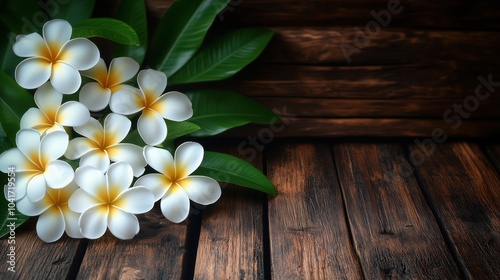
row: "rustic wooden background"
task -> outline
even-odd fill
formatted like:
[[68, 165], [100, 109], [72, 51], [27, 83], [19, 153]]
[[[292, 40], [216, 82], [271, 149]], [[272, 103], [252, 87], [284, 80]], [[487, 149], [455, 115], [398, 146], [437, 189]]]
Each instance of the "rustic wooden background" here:
[[[500, 41], [500, 1], [483, 0], [475, 1], [454, 0], [436, 1], [357, 0], [353, 1], [325, 0], [289, 0], [275, 1], [253, 0], [233, 0], [216, 20], [211, 33], [220, 33], [236, 27], [260, 27], [272, 29], [276, 34], [265, 53], [252, 65], [234, 77], [213, 87], [236, 90], [254, 98], [266, 106], [283, 111], [284, 107], [290, 124], [276, 136], [431, 136], [433, 129], [442, 128], [449, 136], [491, 136], [500, 134], [500, 90], [494, 91], [489, 98], [476, 104], [472, 99], [479, 84], [478, 77], [492, 75], [492, 81], [500, 81], [500, 58], [498, 52]], [[173, 0], [147, 0], [151, 31]], [[375, 23], [373, 14], [388, 13], [392, 16], [377, 33], [375, 28], [367, 37], [369, 41], [362, 40], [359, 30], [366, 33], [365, 26]], [[456, 104], [463, 105], [468, 99], [471, 112], [449, 114], [449, 122], [442, 115]], [[348, 62], [342, 49], [348, 45], [358, 48], [359, 52], [353, 53]], [[248, 127], [227, 135], [239, 135], [248, 131]], [[392, 14], [387, 10], [394, 5], [398, 7]], [[458, 128], [457, 117], [464, 121]]]

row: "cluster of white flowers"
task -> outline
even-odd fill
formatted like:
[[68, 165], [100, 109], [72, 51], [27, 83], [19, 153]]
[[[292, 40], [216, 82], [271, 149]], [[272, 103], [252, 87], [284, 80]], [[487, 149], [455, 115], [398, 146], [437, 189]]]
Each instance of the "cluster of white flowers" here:
[[[172, 222], [182, 222], [189, 214], [190, 200], [203, 205], [214, 203], [221, 195], [220, 185], [210, 177], [190, 175], [201, 165], [204, 153], [203, 146], [194, 142], [185, 142], [178, 147], [173, 155], [167, 150], [155, 146], [166, 140], [167, 127], [164, 119], [179, 121], [188, 120], [193, 114], [191, 101], [183, 94], [175, 91], [164, 93], [168, 80], [164, 73], [150, 69], [139, 71], [139, 64], [131, 58], [123, 57], [112, 59], [108, 70], [96, 45], [86, 38], [71, 39], [72, 27], [66, 20], [51, 20], [43, 26], [43, 37], [36, 33], [18, 36], [13, 47], [14, 54], [26, 58], [16, 67], [15, 78], [18, 84], [27, 89], [36, 89], [34, 97], [37, 108], [31, 108], [21, 118], [20, 130], [16, 136], [16, 147], [0, 154], [0, 171], [7, 173], [10, 166], [14, 166], [17, 172], [16, 191], [17, 209], [27, 216], [39, 216], [36, 228], [39, 237], [46, 242], [55, 242], [66, 232], [69, 237], [95, 239], [100, 237], [109, 229], [112, 234], [121, 239], [132, 239], [139, 231], [139, 223], [135, 214], [142, 214], [152, 209], [155, 202], [161, 199], [160, 208], [165, 217]], [[137, 123], [138, 132], [146, 145], [142, 147], [128, 143], [121, 143], [129, 133], [132, 123], [128, 116], [140, 114]], [[103, 124], [91, 117], [90, 112], [98, 112], [108, 108], [112, 111], [104, 119]], [[75, 94], [79, 90], [79, 101], [70, 101], [62, 104], [63, 94]], [[137, 75], [138, 88], [123, 84]], [[81, 74], [96, 81], [81, 86], [82, 81]], [[143, 175], [147, 164], [159, 173]], [[79, 166], [75, 171], [66, 160], [79, 160]], [[71, 137], [76, 132], [80, 137]], [[138, 178], [132, 186], [134, 177]]]

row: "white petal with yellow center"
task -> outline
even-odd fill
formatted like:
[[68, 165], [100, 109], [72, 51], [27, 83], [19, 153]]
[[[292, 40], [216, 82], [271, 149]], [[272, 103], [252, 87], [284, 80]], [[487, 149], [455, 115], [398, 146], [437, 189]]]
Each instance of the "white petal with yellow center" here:
[[79, 101], [85, 105], [91, 111], [100, 111], [104, 109], [109, 104], [111, 96], [111, 92], [108, 88], [104, 88], [97, 82], [91, 82], [84, 85], [80, 91], [79, 96]]
[[81, 78], [80, 74], [77, 69], [73, 66], [65, 62], [59, 61], [52, 65], [52, 72], [50, 78], [50, 82], [55, 89], [60, 92], [64, 94], [72, 94], [76, 92], [79, 88], [81, 84]]
[[186, 192], [191, 200], [199, 204], [203, 205], [207, 205], [211, 204], [215, 202], [220, 198], [221, 194], [221, 189], [217, 181], [209, 177], [203, 176], [190, 176], [178, 182]]
[[111, 110], [115, 113], [117, 113], [125, 115], [129, 115], [134, 114], [140, 111], [144, 108], [144, 99], [142, 95], [137, 91], [133, 90], [129, 87], [127, 87], [116, 92], [112, 94], [109, 105]]
[[137, 123], [137, 127], [140, 135], [146, 144], [153, 146], [160, 144], [166, 139], [167, 135], [167, 127], [165, 122], [163, 118], [159, 114], [152, 110], [146, 108], [143, 112], [139, 118]]
[[151, 69], [146, 69], [148, 70], [143, 70], [139, 72], [137, 80], [139, 87], [144, 94], [149, 100], [153, 101], [157, 99], [164, 91], [167, 85], [167, 76], [163, 72]]
[[43, 165], [47, 165], [49, 163], [63, 156], [68, 146], [69, 141], [69, 137], [67, 133], [62, 131], [58, 131], [47, 134], [41, 138], [40, 145], [40, 160]]
[[119, 194], [129, 189], [133, 179], [132, 170], [131, 166], [126, 163], [121, 162], [110, 165], [106, 175], [107, 180], [107, 184], [109, 191], [110, 199], [114, 200]]
[[55, 125], [54, 124], [54, 123], [47, 118], [46, 116], [40, 109], [36, 108], [30, 108], [29, 110], [24, 113], [21, 119], [20, 126], [21, 129], [26, 129], [31, 128], [35, 129], [41, 134], [45, 132], [45, 131]]
[[161, 199], [165, 195], [171, 184], [171, 181], [162, 174], [154, 173], [150, 174], [147, 174], [139, 178], [133, 186], [143, 186], [148, 189], [153, 193], [155, 202]]
[[[64, 44], [70, 40], [72, 32], [72, 28], [70, 24], [64, 20], [57, 19], [46, 22], [43, 27], [43, 36], [48, 45], [59, 47], [55, 49], [60, 49]], [[53, 56], [55, 57], [58, 53], [54, 53]]]
[[71, 210], [78, 213], [81, 213], [94, 206], [102, 203], [102, 201], [98, 199], [84, 190], [85, 189], [77, 189], [70, 198], [68, 202], [68, 205]]
[[144, 158], [143, 153], [143, 149], [136, 145], [125, 143], [121, 143], [107, 149], [108, 155], [111, 161], [116, 162], [125, 162], [131, 165], [133, 171], [134, 177], [138, 177], [142, 175], [145, 171], [145, 167], [147, 164]]
[[41, 86], [48, 81], [51, 76], [52, 70], [52, 64], [44, 58], [35, 57], [24, 60], [16, 67], [15, 72], [15, 79], [18, 84], [22, 87], [28, 89], [33, 89], [37, 88]]
[[4, 173], [10, 172], [9, 168], [13, 166], [17, 172], [34, 171], [39, 171], [38, 167], [33, 164], [18, 148], [14, 148], [3, 152], [0, 156], [0, 171]]
[[163, 215], [169, 220], [175, 223], [179, 223], [183, 221], [188, 217], [190, 206], [189, 198], [187, 194], [180, 186], [172, 185], [168, 190], [164, 197], [161, 199], [160, 206]]
[[91, 239], [96, 239], [101, 237], [106, 232], [108, 221], [108, 217], [109, 211], [108, 206], [100, 205], [92, 207], [83, 212], [79, 219], [79, 223], [81, 230], [82, 235], [86, 238]]
[[153, 208], [155, 202], [153, 193], [148, 189], [144, 187], [140, 186], [135, 186], [135, 187], [125, 190], [117, 197], [113, 204], [115, 206], [127, 212], [134, 214], [141, 214], [145, 213], [149, 211]]
[[45, 42], [43, 38], [37, 33], [33, 33], [25, 35], [18, 35], [15, 42], [12, 47], [14, 53], [18, 56], [23, 57], [27, 57], [40, 56], [40, 50], [46, 48]]
[[81, 103], [74, 101], [68, 101], [60, 106], [57, 113], [56, 122], [63, 126], [67, 126], [71, 127], [80, 126], [85, 124], [89, 121], [90, 117], [90, 113], [87, 107]]
[[74, 177], [74, 172], [71, 166], [67, 163], [60, 160], [56, 160], [51, 162], [46, 166], [44, 174], [45, 180], [48, 186], [55, 189], [59, 189], [64, 187], [68, 185], [72, 181]]
[[146, 146], [144, 149], [144, 156], [148, 164], [154, 169], [158, 172], [162, 173], [164, 175], [172, 181], [176, 179], [175, 176], [175, 172], [174, 159], [170, 152], [167, 150], [150, 146]]
[[140, 67], [138, 63], [133, 59], [129, 57], [119, 57], [115, 58], [111, 61], [106, 83], [107, 87], [112, 87], [125, 82], [129, 80], [134, 77], [137, 73]]
[[54, 242], [60, 239], [64, 232], [66, 225], [62, 211], [57, 206], [51, 206], [55, 209], [50, 209], [39, 216], [37, 223], [36, 228], [37, 233], [40, 239], [48, 243]]
[[90, 78], [96, 81], [102, 86], [106, 86], [107, 74], [107, 69], [105, 61], [101, 58], [100, 58], [97, 64], [91, 68], [87, 70], [81, 71], [82, 75]]
[[106, 146], [107, 147], [118, 144], [120, 142], [126, 137], [130, 129], [131, 125], [131, 121], [126, 117], [118, 114], [111, 113], [105, 118], [104, 125], [104, 134]]
[[110, 207], [110, 210], [108, 220], [108, 227], [111, 233], [118, 238], [125, 240], [132, 239], [139, 231], [139, 224], [138, 220], [135, 215], [131, 214], [119, 209], [114, 207]]
[[41, 200], [45, 196], [46, 190], [46, 183], [45, 178], [43, 174], [38, 174], [34, 176], [33, 176], [29, 182], [28, 181], [26, 193], [29, 200], [33, 202], [37, 202]]
[[100, 54], [98, 49], [96, 45], [89, 40], [84, 38], [77, 38], [67, 42], [61, 49], [58, 60], [63, 61], [68, 64], [74, 67], [78, 70], [85, 70], [89, 69], [94, 66], [98, 63], [100, 58]]
[[193, 113], [192, 104], [188, 97], [182, 93], [174, 91], [163, 94], [151, 105], [151, 109], [152, 109], [159, 113], [163, 118], [175, 121], [183, 121], [188, 119], [192, 117]]
[[65, 153], [64, 156], [70, 160], [74, 160], [79, 158], [93, 150], [99, 149], [99, 147], [93, 140], [83, 137], [79, 137], [72, 139], [69, 143], [68, 148]]
[[195, 171], [200, 165], [203, 159], [204, 155], [204, 150], [202, 146], [198, 143], [194, 142], [186, 142], [178, 146], [175, 152], [174, 158], [175, 162], [176, 178], [181, 179], [186, 177]]

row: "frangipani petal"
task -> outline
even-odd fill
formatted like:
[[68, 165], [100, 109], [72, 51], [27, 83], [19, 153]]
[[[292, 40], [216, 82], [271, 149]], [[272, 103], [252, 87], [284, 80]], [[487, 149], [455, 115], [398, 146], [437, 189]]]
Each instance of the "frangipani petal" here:
[[105, 173], [110, 165], [110, 161], [108, 155], [104, 151], [96, 149], [97, 150], [93, 150], [86, 154], [81, 157], [80, 162], [80, 166], [89, 166], [94, 168], [100, 170], [101, 173]]
[[84, 125], [75, 127], [74, 130], [79, 134], [83, 136], [92, 140], [98, 144], [101, 144], [103, 141], [104, 129], [100, 122], [94, 118], [90, 118], [88, 122]]
[[[100, 193], [102, 192], [102, 188], [106, 186], [106, 179], [103, 173], [99, 170], [90, 166], [80, 166], [75, 172], [75, 182], [86, 192], [95, 197], [99, 197]], [[77, 189], [70, 199], [70, 208], [74, 211], [79, 212], [77, 208], [79, 208], [71, 204], [72, 199], [79, 192]]]
[[84, 85], [80, 91], [79, 96], [79, 101], [85, 105], [91, 111], [99, 111], [104, 109], [109, 104], [111, 96], [111, 92], [109, 89], [101, 87], [99, 83], [95, 82], [91, 82]]
[[175, 121], [183, 121], [188, 119], [192, 117], [193, 113], [192, 104], [188, 97], [182, 93], [176, 91], [172, 91], [164, 94], [154, 102], [151, 106], [151, 108], [161, 115], [163, 118]]
[[174, 161], [173, 157], [169, 151], [167, 150], [150, 146], [146, 146], [144, 149], [144, 156], [147, 162], [152, 168], [161, 173], [171, 180], [175, 180], [175, 172]]
[[72, 127], [84, 125], [89, 121], [90, 117], [90, 113], [87, 107], [81, 103], [74, 101], [69, 101], [63, 104], [62, 104], [58, 111], [57, 116], [56, 122], [64, 126], [68, 126]]
[[145, 171], [145, 167], [147, 164], [144, 158], [143, 153], [143, 149], [136, 145], [124, 143], [121, 143], [107, 149], [108, 154], [111, 161], [116, 162], [125, 162], [129, 164], [132, 168], [134, 177], [138, 177], [142, 175]]
[[200, 165], [203, 159], [204, 154], [204, 150], [202, 146], [198, 143], [194, 142], [185, 142], [176, 149], [174, 158], [175, 162], [176, 175], [177, 179], [181, 179], [187, 177], [197, 169]]
[[144, 108], [144, 101], [142, 96], [135, 91], [132, 91], [130, 87], [116, 91], [111, 97], [109, 105], [111, 110], [115, 113], [126, 115], [130, 115], [136, 113], [140, 111]]
[[46, 166], [45, 173], [44, 171], [45, 180], [48, 186], [54, 189], [58, 189], [62, 188], [66, 186], [73, 181], [74, 177], [74, 172], [70, 165], [63, 161], [59, 160], [55, 160], [50, 163]]
[[141, 70], [138, 75], [137, 80], [139, 86], [141, 90], [148, 99], [152, 100], [156, 100], [164, 91], [166, 87], [167, 83], [167, 76], [163, 72], [151, 69]]
[[108, 206], [98, 205], [99, 206], [92, 207], [83, 212], [79, 220], [79, 227], [80, 225], [82, 235], [86, 238], [91, 239], [96, 239], [102, 236], [106, 232], [109, 212]]
[[38, 174], [38, 172], [19, 172], [17, 173], [16, 174], [16, 200], [18, 200], [22, 199], [26, 197], [27, 186], [29, 182], [34, 175]]
[[80, 217], [80, 214], [72, 211], [69, 209], [68, 205], [64, 205], [60, 207], [63, 213], [66, 226], [65, 230], [68, 236], [72, 238], [83, 238], [83, 236], [80, 231], [80, 228], [78, 224], [78, 221]]
[[218, 183], [213, 179], [209, 177], [203, 176], [190, 176], [178, 182], [186, 192], [191, 200], [197, 203], [202, 205], [206, 205], [211, 204], [215, 202], [220, 198], [221, 194], [221, 189]]
[[0, 171], [4, 173], [8, 173], [10, 167], [15, 167], [15, 172], [36, 171], [40, 169], [32, 163], [20, 150], [16, 148], [11, 149], [4, 152], [0, 155]]
[[128, 189], [118, 196], [113, 205], [127, 212], [135, 214], [140, 214], [145, 213], [149, 211], [153, 208], [155, 202], [153, 193], [149, 189], [139, 186]]
[[52, 206], [52, 207], [39, 216], [36, 228], [36, 230], [39, 237], [45, 242], [50, 243], [59, 240], [63, 234], [65, 230], [66, 226], [65, 222], [64, 217], [60, 209], [56, 206]]
[[134, 77], [137, 73], [140, 67], [138, 63], [133, 59], [129, 57], [119, 57], [115, 58], [111, 61], [108, 75], [106, 83], [108, 87], [112, 87], [118, 84], [120, 84]]
[[[63, 45], [70, 40], [72, 32], [72, 28], [70, 24], [65, 20], [55, 19], [48, 22], [44, 24], [42, 32], [43, 32], [43, 36], [45, 40], [50, 47], [51, 50], [56, 50], [58, 52]], [[59, 54], [58, 53], [52, 53], [52, 56], [55, 57]]]
[[41, 86], [48, 81], [51, 76], [52, 70], [52, 66], [50, 62], [42, 58], [35, 57], [26, 59], [17, 66], [15, 70], [15, 79], [18, 84], [22, 87], [28, 89], [33, 89], [37, 88]]
[[51, 204], [46, 203], [45, 199], [43, 199], [35, 203], [31, 201], [25, 196], [23, 199], [19, 200], [16, 204], [17, 210], [21, 213], [28, 216], [37, 216], [46, 211], [50, 206], [51, 208]]
[[104, 125], [105, 142], [107, 147], [117, 144], [123, 140], [127, 135], [130, 129], [131, 125], [131, 121], [126, 117], [119, 114], [111, 113], [105, 118]]
[[39, 109], [37, 108], [30, 108], [29, 110], [24, 113], [21, 119], [20, 126], [21, 130], [22, 129], [32, 128], [42, 132], [42, 133], [46, 131], [45, 130], [53, 125], [50, 120], [48, 120], [44, 113]]
[[107, 74], [107, 69], [105, 61], [101, 58], [100, 58], [97, 64], [91, 68], [87, 70], [81, 71], [82, 75], [93, 79], [98, 82], [103, 86], [106, 84]]
[[22, 57], [27, 57], [40, 56], [40, 50], [46, 47], [44, 39], [37, 33], [32, 33], [25, 35], [18, 35], [15, 42], [12, 47], [13, 51], [17, 56]]
[[160, 206], [163, 214], [166, 218], [172, 222], [177, 223], [184, 221], [187, 217], [189, 213], [190, 204], [188, 196], [186, 192], [182, 188], [178, 186], [172, 185], [169, 189], [165, 195], [161, 200]]
[[52, 87], [50, 83], [46, 83], [39, 88], [38, 88], [34, 95], [35, 102], [40, 110], [48, 117], [53, 121], [55, 120], [54, 118], [59, 108], [62, 103], [63, 95]]
[[89, 40], [85, 38], [77, 38], [71, 40], [65, 44], [62, 48], [58, 58], [68, 64], [73, 66], [78, 70], [85, 70], [89, 69], [94, 66], [99, 62], [100, 56], [99, 50], [95, 44]]
[[141, 115], [138, 120], [137, 126], [139, 133], [146, 144], [153, 146], [160, 144], [166, 139], [167, 133], [167, 127], [165, 122], [163, 118], [159, 114], [152, 110], [146, 108]]
[[53, 64], [52, 68], [52, 72], [50, 78], [50, 82], [55, 89], [60, 92], [64, 94], [72, 94], [77, 91], [81, 84], [81, 77], [77, 69], [72, 65], [68, 64], [65, 62], [60, 61]]
[[97, 144], [93, 141], [87, 138], [81, 137], [77, 137], [79, 138], [72, 139], [69, 143], [68, 147], [64, 155], [67, 159], [74, 160], [79, 158], [93, 150], [98, 149], [98, 148]]
[[110, 211], [108, 221], [108, 227], [110, 231], [115, 237], [125, 240], [132, 239], [139, 231], [139, 223], [137, 218], [135, 215], [126, 212], [114, 207], [110, 207]]
[[156, 173], [151, 173], [153, 174], [148, 174], [141, 177], [137, 180], [134, 186], [142, 186], [148, 189], [153, 193], [155, 202], [161, 199], [165, 195], [171, 184], [170, 180], [165, 177], [164, 175]]
[[69, 142], [69, 137], [67, 133], [63, 131], [56, 131], [45, 135], [42, 138], [40, 144], [40, 155], [39, 153], [40, 160], [43, 165], [46, 165], [55, 160], [63, 156], [68, 146]]
[[77, 189], [71, 196], [69, 200], [68, 201], [68, 206], [70, 210], [75, 212], [78, 213], [82, 213], [88, 209], [102, 203], [103, 202], [99, 200], [95, 198], [95, 197], [88, 193], [83, 189]]
[[[122, 162], [118, 162], [110, 165], [107, 173], [107, 177], [109, 190], [110, 195], [112, 199], [117, 197], [121, 193], [128, 189], [132, 182], [133, 178], [133, 171], [130, 165], [126, 163]], [[112, 193], [116, 195], [111, 196]], [[113, 191], [110, 189], [113, 188]]]
[[40, 147], [40, 141], [41, 143], [40, 134], [36, 130], [30, 129], [23, 129], [18, 131], [16, 135], [16, 144], [19, 150], [28, 158], [38, 161], [38, 155]]
[[46, 193], [46, 184], [45, 179], [43, 174], [34, 175], [28, 183], [26, 192], [27, 196], [28, 199], [33, 202], [38, 202], [43, 199]]

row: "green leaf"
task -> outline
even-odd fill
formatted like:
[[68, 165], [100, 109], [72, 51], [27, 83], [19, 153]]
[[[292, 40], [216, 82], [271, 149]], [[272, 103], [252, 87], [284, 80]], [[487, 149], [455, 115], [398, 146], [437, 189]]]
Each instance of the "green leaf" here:
[[120, 20], [109, 18], [93, 18], [73, 25], [73, 31], [72, 36], [73, 38], [80, 37], [88, 38], [91, 37], [100, 37], [108, 39], [113, 41], [117, 43], [128, 45], [134, 45], [139, 46], [140, 42], [138, 36], [133, 28], [129, 25]]
[[152, 40], [151, 52], [148, 58], [149, 65], [157, 69], [166, 73], [169, 77], [184, 65], [194, 54], [199, 49], [208, 30], [219, 12], [223, 10], [230, 0], [178, 0], [173, 3], [162, 18]]
[[0, 122], [10, 142], [14, 144], [15, 143], [16, 135], [20, 128], [20, 119], [9, 106], [5, 103], [3, 99], [0, 98]]
[[183, 122], [178, 122], [166, 120], [167, 126], [168, 131], [166, 140], [174, 140], [180, 137], [187, 135], [196, 131], [200, 130], [199, 126], [193, 123], [185, 121]]
[[39, 2], [42, 8], [54, 19], [63, 19], [67, 21], [72, 25], [81, 22], [90, 18], [94, 10], [95, 0], [74, 0], [63, 4], [59, 4], [58, 1]]
[[0, 70], [0, 97], [12, 110], [20, 118], [30, 108], [35, 106], [33, 95], [18, 85], [17, 82], [4, 72]]
[[0, 22], [0, 35], [8, 39], [0, 41], [0, 70], [5, 72], [12, 76], [14, 75], [15, 69], [18, 64], [22, 61], [22, 58], [15, 55], [12, 49], [12, 47], [16, 40], [16, 33], [10, 32], [6, 25], [2, 22]]
[[260, 29], [240, 29], [229, 33], [215, 40], [202, 49], [177, 72], [169, 79], [169, 85], [178, 84], [211, 81], [219, 80], [227, 78], [235, 74], [258, 57], [268, 44], [274, 33], [273, 31]]
[[2, 0], [0, 3], [0, 20], [4, 22], [9, 28], [13, 32], [17, 34], [26, 34], [41, 31], [43, 25], [48, 18], [46, 12], [44, 12], [38, 4], [39, 0], [25, 0], [21, 1], [11, 0]]
[[113, 57], [130, 57], [137, 61], [140, 65], [143, 62], [147, 47], [148, 39], [147, 35], [148, 35], [147, 25], [146, 10], [144, 0], [121, 0], [115, 18], [129, 24], [136, 32], [138, 36], [140, 45], [138, 46], [131, 45], [129, 46], [121, 44], [115, 44], [113, 47]]
[[[11, 230], [8, 226], [13, 222], [16, 226], [12, 229], [18, 228], [22, 224], [30, 218], [22, 214], [16, 210], [12, 203], [9, 208], [9, 202], [5, 198], [3, 194], [1, 199], [0, 197], [0, 238], [5, 236], [9, 234]], [[7, 176], [0, 176], [3, 182], [7, 182]], [[6, 175], [3, 172], [2, 175]], [[10, 209], [13, 209], [11, 213]]]
[[193, 174], [208, 176], [218, 181], [230, 183], [258, 190], [271, 195], [276, 195], [277, 192], [274, 186], [264, 174], [263, 174], [256, 168], [249, 163], [245, 161], [230, 155], [219, 153], [206, 151], [202, 162], [199, 168]]
[[221, 133], [229, 129], [250, 123], [265, 124], [271, 124], [280, 120], [273, 112], [249, 98], [243, 95], [234, 92], [210, 90], [200, 90], [186, 93], [192, 103], [194, 114], [189, 121], [201, 127], [201, 129], [190, 135], [195, 136], [209, 136]]

